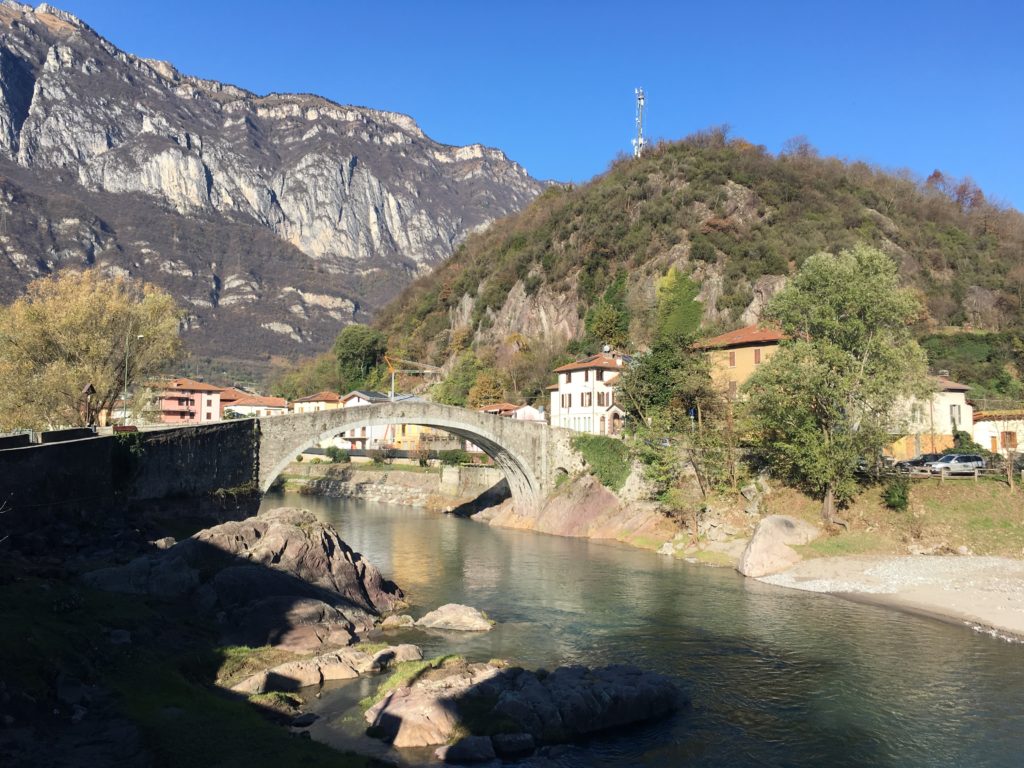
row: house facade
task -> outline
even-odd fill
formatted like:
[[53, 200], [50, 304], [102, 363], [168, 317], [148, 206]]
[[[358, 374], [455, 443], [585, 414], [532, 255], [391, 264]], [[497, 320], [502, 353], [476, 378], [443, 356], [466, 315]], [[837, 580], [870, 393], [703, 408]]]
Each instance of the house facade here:
[[158, 395], [157, 401], [160, 421], [164, 423], [205, 423], [221, 420], [220, 396], [221, 388], [201, 382], [182, 377], [171, 380]]
[[337, 393], [329, 391], [323, 391], [293, 401], [293, 409], [295, 413], [310, 413], [328, 410], [332, 410], [341, 407], [341, 396]]
[[254, 395], [249, 395], [244, 397], [239, 397], [224, 407], [225, 414], [233, 414], [238, 417], [264, 417], [280, 415], [288, 413], [288, 403], [285, 398], [269, 397]]
[[960, 431], [971, 433], [975, 422], [973, 407], [966, 398], [969, 387], [951, 380], [941, 373], [931, 378], [936, 392], [925, 402], [912, 397], [897, 410], [901, 421], [905, 421], [905, 435], [888, 447], [885, 453], [897, 460], [910, 459], [925, 453], [940, 453], [954, 447], [955, 432]]
[[619, 435], [622, 428], [624, 412], [616, 402], [615, 397], [620, 372], [632, 360], [627, 356], [610, 352], [603, 352], [555, 369], [558, 379], [556, 384], [550, 387], [550, 425], [596, 435]]
[[[443, 431], [412, 424], [393, 425], [353, 428], [340, 433], [329, 441], [324, 442], [323, 446], [335, 445], [346, 450], [376, 450], [384, 448], [392, 448], [405, 451], [430, 450], [443, 450], [460, 447], [461, 440]], [[385, 402], [396, 402], [421, 399], [409, 394], [396, 394], [393, 399], [389, 394], [376, 391], [353, 391], [340, 398], [341, 408], [351, 408]]]
[[704, 351], [710, 361], [710, 374], [714, 383], [725, 394], [731, 398], [735, 398], [740, 387], [766, 362], [778, 351], [781, 341], [785, 338], [781, 331], [755, 325], [751, 325], [697, 342], [693, 348]]
[[978, 411], [974, 413], [972, 434], [974, 441], [986, 449], [1004, 456], [1024, 452], [1024, 409], [1017, 410], [1000, 410]]

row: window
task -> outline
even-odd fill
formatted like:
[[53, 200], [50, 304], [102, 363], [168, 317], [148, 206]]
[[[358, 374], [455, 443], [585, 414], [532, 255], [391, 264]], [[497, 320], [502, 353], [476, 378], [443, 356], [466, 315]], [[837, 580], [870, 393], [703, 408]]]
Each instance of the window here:
[[561, 407], [565, 409], [571, 409], [572, 405], [572, 397], [571, 393], [561, 395]]
[[1004, 449], [1016, 450], [1018, 442], [1017, 441], [1017, 432], [1012, 431], [1001, 432], [1001, 444]]
[[401, 425], [401, 433], [402, 437], [406, 437], [406, 425], [402, 424], [404, 425]]
[[604, 407], [608, 405], [608, 393], [604, 392], [597, 392], [597, 403], [599, 407]]
[[207, 412], [206, 415], [206, 420], [212, 420], [212, 416], [210, 412]]
[[565, 375], [565, 383], [567, 384], [571, 383], [571, 372], [567, 372]]
[[584, 377], [584, 382], [590, 381], [589, 380], [589, 370], [585, 370], [583, 371]]
[[213, 403], [213, 402], [212, 398], [207, 398], [207, 407], [212, 407]]
[[606, 432], [606, 416], [602, 415], [599, 422], [600, 426], [600, 434], [605, 436]]
[[956, 404], [952, 404], [950, 407], [950, 415], [951, 421], [954, 427], [958, 426], [960, 422], [960, 417], [961, 413], [960, 409], [960, 405]]
[[729, 353], [729, 367], [736, 367], [736, 354], [734, 350], [730, 350]]
[[761, 359], [761, 348], [754, 348], [754, 364], [757, 365], [761, 364], [762, 360]]
[[581, 399], [581, 407], [592, 407], [592, 393], [587, 392], [582, 394]]
[[597, 381], [603, 381], [604, 379], [604, 370], [602, 369], [598, 369], [595, 374], [595, 377]]

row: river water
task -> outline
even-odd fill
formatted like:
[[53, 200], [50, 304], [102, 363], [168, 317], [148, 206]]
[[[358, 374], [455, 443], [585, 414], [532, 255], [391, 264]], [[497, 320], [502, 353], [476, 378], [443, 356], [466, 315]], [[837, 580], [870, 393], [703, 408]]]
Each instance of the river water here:
[[[552, 762], [567, 766], [1024, 766], [1024, 646], [986, 637], [969, 629], [825, 595], [788, 590], [746, 580], [730, 569], [699, 566], [619, 545], [492, 528], [484, 524], [406, 507], [277, 493], [264, 500], [264, 507], [302, 506], [335, 525], [346, 542], [402, 587], [416, 617], [446, 602], [464, 603], [486, 611], [498, 624], [490, 633], [427, 633], [417, 630], [388, 633], [386, 640], [420, 644], [426, 657], [458, 652], [473, 660], [505, 658], [526, 668], [627, 663], [673, 675], [692, 698], [692, 706], [668, 720], [579, 744]], [[317, 705], [322, 717], [312, 735], [341, 747], [352, 747], [364, 726], [350, 707], [375, 684], [364, 679], [327, 690]], [[412, 753], [414, 762], [430, 752]]]

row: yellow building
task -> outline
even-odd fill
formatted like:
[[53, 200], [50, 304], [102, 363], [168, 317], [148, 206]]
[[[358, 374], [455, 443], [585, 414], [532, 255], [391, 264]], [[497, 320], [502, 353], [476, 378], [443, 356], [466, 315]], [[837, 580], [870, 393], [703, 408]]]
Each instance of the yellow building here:
[[341, 396], [337, 393], [328, 391], [324, 391], [309, 396], [297, 399], [293, 401], [293, 411], [296, 413], [309, 413], [336, 409], [341, 407]]
[[755, 372], [758, 368], [775, 354], [784, 336], [781, 331], [751, 325], [698, 342], [693, 346], [697, 349], [704, 350], [710, 359], [712, 380], [730, 397], [735, 397], [738, 390]]

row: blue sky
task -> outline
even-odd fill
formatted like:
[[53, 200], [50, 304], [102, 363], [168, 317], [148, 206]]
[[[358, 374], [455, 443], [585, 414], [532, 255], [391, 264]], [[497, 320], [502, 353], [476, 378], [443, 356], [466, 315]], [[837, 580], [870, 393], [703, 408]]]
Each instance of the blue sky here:
[[937, 167], [954, 176], [972, 176], [990, 197], [1024, 209], [1024, 1], [909, 2], [706, 2], [416, 2], [356, 3], [319, 1], [163, 0], [55, 0], [121, 48], [138, 55], [169, 60], [184, 72], [237, 84], [257, 92], [313, 92], [338, 101], [411, 114], [430, 137], [448, 144], [482, 143], [500, 148], [538, 178], [583, 181], [604, 170], [617, 152], [628, 151], [633, 129], [633, 88], [641, 84], [647, 91], [649, 134], [673, 140], [706, 126], [728, 123], [735, 134], [776, 151], [788, 137], [804, 134], [822, 153], [927, 175]]

